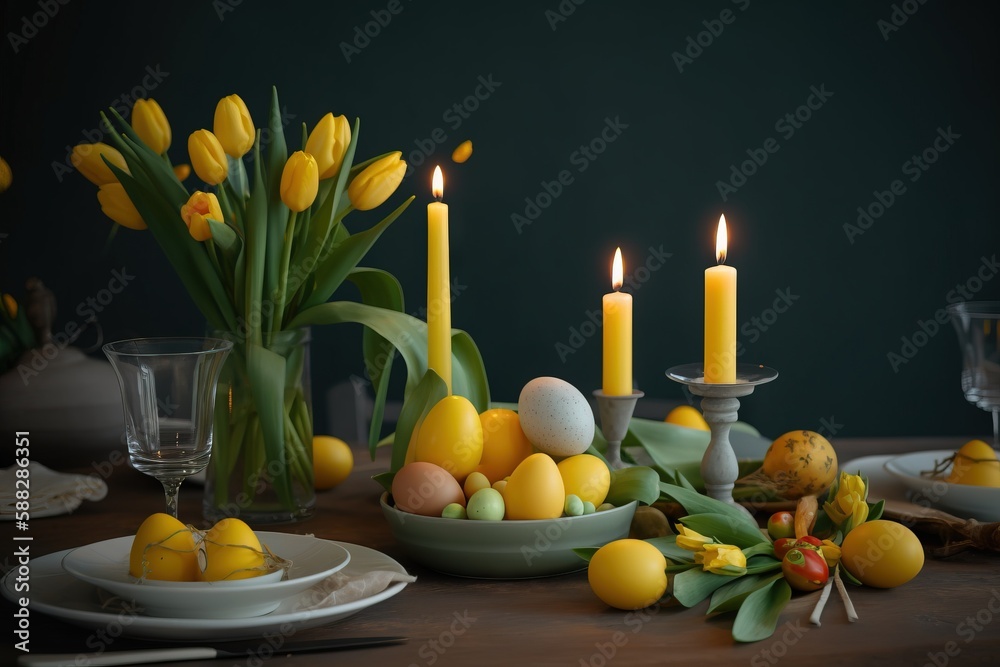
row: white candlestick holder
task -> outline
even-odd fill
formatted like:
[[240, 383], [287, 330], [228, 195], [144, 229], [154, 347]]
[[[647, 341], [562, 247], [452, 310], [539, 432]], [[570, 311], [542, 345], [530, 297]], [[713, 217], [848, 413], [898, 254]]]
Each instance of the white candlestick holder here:
[[735, 502], [732, 493], [738, 474], [738, 462], [729, 438], [732, 424], [738, 420], [739, 398], [751, 395], [756, 386], [774, 380], [778, 375], [776, 370], [757, 364], [736, 364], [736, 383], [709, 383], [705, 381], [703, 363], [676, 366], [666, 371], [667, 377], [688, 387], [692, 393], [702, 397], [702, 410], [711, 432], [710, 442], [701, 462], [701, 473], [708, 496], [739, 507], [749, 514], [748, 510]]

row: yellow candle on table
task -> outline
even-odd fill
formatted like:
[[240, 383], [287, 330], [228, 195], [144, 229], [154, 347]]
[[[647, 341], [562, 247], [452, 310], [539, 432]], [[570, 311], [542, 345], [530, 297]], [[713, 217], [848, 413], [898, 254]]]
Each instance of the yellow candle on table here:
[[623, 283], [623, 268], [620, 248], [617, 247], [613, 263], [612, 280], [614, 292], [604, 295], [603, 300], [603, 381], [602, 390], [605, 395], [621, 396], [633, 394], [632, 367], [632, 295], [619, 291]]
[[716, 246], [718, 265], [705, 270], [705, 312], [704, 355], [705, 383], [736, 383], [736, 334], [737, 272], [735, 268], [724, 265], [727, 252], [727, 231], [725, 217], [721, 215], [718, 228]]
[[440, 167], [435, 166], [432, 183], [432, 192], [437, 201], [428, 204], [428, 254], [427, 287], [428, 363], [429, 369], [433, 369], [444, 381], [450, 396], [452, 380], [450, 281], [448, 222], [448, 206], [441, 201], [443, 194], [443, 176]]

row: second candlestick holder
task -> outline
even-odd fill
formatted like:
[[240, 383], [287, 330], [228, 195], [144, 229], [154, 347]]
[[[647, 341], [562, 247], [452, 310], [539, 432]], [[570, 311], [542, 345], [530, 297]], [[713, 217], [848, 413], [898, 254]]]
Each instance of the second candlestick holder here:
[[644, 396], [644, 392], [635, 390], [629, 395], [607, 395], [601, 390], [595, 390], [593, 394], [597, 400], [602, 432], [608, 443], [605, 457], [610, 467], [614, 469], [620, 469], [628, 465], [621, 460], [621, 443], [625, 436], [638, 399]]
[[740, 507], [749, 514], [748, 510], [735, 502], [732, 493], [738, 474], [738, 462], [729, 439], [729, 434], [733, 423], [738, 420], [739, 398], [750, 395], [756, 386], [774, 380], [778, 375], [776, 370], [761, 365], [747, 364], [737, 364], [735, 383], [709, 383], [705, 381], [703, 364], [687, 364], [670, 368], [666, 373], [667, 377], [688, 387], [692, 393], [702, 397], [702, 410], [711, 432], [710, 442], [701, 462], [701, 474], [704, 481], [707, 495], [718, 500]]

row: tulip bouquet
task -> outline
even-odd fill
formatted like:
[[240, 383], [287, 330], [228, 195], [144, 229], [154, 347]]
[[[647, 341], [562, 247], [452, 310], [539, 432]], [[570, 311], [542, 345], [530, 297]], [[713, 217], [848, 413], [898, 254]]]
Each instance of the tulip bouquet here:
[[[402, 287], [388, 271], [357, 265], [380, 236], [413, 200], [412, 196], [371, 228], [351, 234], [344, 222], [349, 213], [377, 208], [395, 192], [407, 167], [397, 151], [354, 164], [361, 123], [328, 113], [310, 130], [303, 126], [301, 149], [288, 154], [277, 94], [274, 90], [266, 129], [257, 128], [242, 98], [232, 94], [217, 102], [213, 130], [201, 129], [189, 135], [187, 146], [191, 166], [209, 190], [189, 193], [182, 183], [189, 170], [185, 165], [172, 166], [167, 154], [172, 134], [163, 110], [152, 100], [139, 100], [133, 109], [131, 126], [114, 110], [102, 116], [115, 146], [92, 144], [77, 146], [72, 160], [82, 174], [98, 186], [101, 209], [118, 224], [133, 229], [150, 229], [215, 334], [232, 339], [235, 345], [219, 385], [212, 457], [204, 509], [208, 518], [237, 514], [248, 520], [294, 519], [309, 515], [314, 499], [311, 462], [312, 425], [305, 343], [310, 325], [349, 322], [364, 324], [363, 351], [367, 372], [375, 390], [375, 409], [370, 436], [372, 449], [378, 440], [392, 359], [398, 350], [407, 365], [407, 395], [427, 372], [426, 323], [404, 313]], [[489, 401], [481, 356], [467, 333], [454, 331], [455, 392], [475, 396], [477, 406]], [[328, 301], [345, 281], [355, 284], [362, 302]]]

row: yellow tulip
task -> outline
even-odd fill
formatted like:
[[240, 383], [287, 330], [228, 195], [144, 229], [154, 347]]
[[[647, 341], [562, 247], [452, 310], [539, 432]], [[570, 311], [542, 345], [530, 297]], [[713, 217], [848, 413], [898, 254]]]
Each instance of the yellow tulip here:
[[101, 185], [97, 195], [103, 212], [110, 218], [122, 226], [137, 230], [143, 230], [147, 227], [141, 216], [121, 184], [117, 181]]
[[244, 102], [238, 95], [232, 94], [220, 100], [217, 105], [214, 117], [214, 132], [227, 154], [234, 158], [239, 158], [248, 152], [255, 142], [255, 129], [249, 112]]
[[397, 151], [371, 164], [355, 177], [348, 187], [348, 196], [354, 208], [358, 210], [370, 210], [382, 204], [396, 190], [402, 179], [406, 169], [406, 162], [400, 158], [402, 153]]
[[228, 174], [228, 161], [224, 149], [216, 136], [210, 131], [203, 129], [191, 134], [188, 141], [188, 149], [190, 161], [197, 175], [208, 184], [217, 185], [223, 182]]
[[722, 575], [735, 576], [741, 576], [747, 571], [745, 554], [736, 546], [720, 544], [709, 544], [704, 546], [703, 550], [695, 554], [695, 562], [702, 564], [704, 571]]
[[678, 523], [677, 528], [679, 533], [676, 539], [676, 545], [689, 551], [697, 552], [701, 550], [704, 545], [713, 543], [713, 539], [705, 536]]
[[12, 171], [8, 163], [0, 156], [0, 193], [6, 191], [12, 183]]
[[836, 544], [832, 541], [828, 539], [824, 539], [820, 548], [822, 554], [828, 566], [831, 570], [839, 563], [841, 556], [841, 547]]
[[7, 312], [11, 319], [15, 319], [17, 317], [18, 309], [18, 304], [14, 297], [9, 294], [3, 294], [2, 299], [3, 304]]
[[189, 177], [191, 170], [191, 165], [184, 163], [176, 165], [173, 166], [173, 171], [176, 177], [180, 181], [184, 181]]
[[841, 472], [837, 487], [830, 491], [829, 498], [824, 504], [824, 510], [834, 524], [842, 529], [845, 533], [868, 520], [869, 508], [866, 501], [867, 497], [867, 490], [863, 479], [858, 475]]
[[135, 102], [132, 111], [132, 125], [133, 129], [139, 137], [150, 149], [159, 154], [164, 154], [171, 144], [171, 129], [166, 117], [158, 103], [152, 99], [140, 99]]
[[315, 157], [318, 167], [320, 180], [335, 176], [351, 141], [351, 129], [345, 115], [334, 117], [331, 113], [327, 113], [317, 124], [308, 137], [304, 150]]
[[74, 147], [71, 156], [71, 161], [73, 165], [83, 176], [96, 185], [100, 186], [109, 183], [117, 182], [117, 178], [102, 158], [102, 154], [112, 164], [128, 173], [128, 169], [124, 159], [120, 152], [112, 146], [100, 142], [91, 144], [80, 144]]
[[296, 212], [300, 212], [311, 206], [317, 196], [319, 175], [317, 161], [311, 154], [301, 151], [297, 151], [288, 158], [283, 170], [280, 183], [280, 195], [282, 200], [289, 209]]
[[211, 219], [221, 223], [224, 219], [220, 204], [215, 194], [196, 191], [190, 197], [188, 202], [181, 207], [181, 216], [188, 228], [191, 236], [198, 241], [205, 241], [212, 238], [211, 228], [207, 220]]

